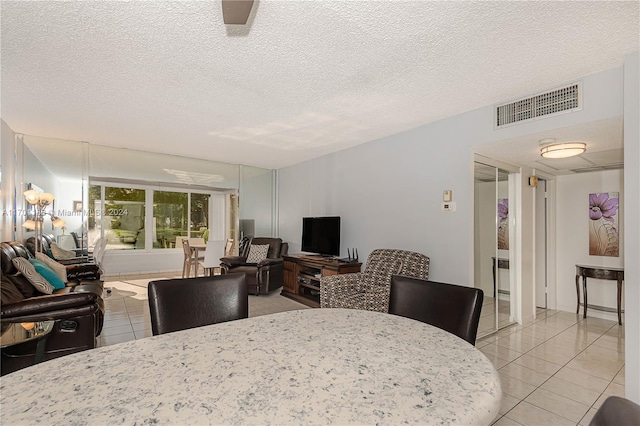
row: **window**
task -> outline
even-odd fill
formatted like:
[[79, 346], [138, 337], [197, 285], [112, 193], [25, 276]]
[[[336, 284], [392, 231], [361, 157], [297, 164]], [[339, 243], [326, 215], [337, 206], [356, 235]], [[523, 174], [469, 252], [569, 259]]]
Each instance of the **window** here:
[[[89, 192], [89, 246], [93, 245], [101, 235], [107, 240], [107, 249], [145, 249], [145, 190], [132, 188], [91, 185]], [[104, 188], [104, 197], [101, 196]]]
[[[89, 243], [91, 247], [101, 235], [107, 240], [107, 248], [113, 250], [146, 249], [168, 249], [176, 247], [176, 238], [202, 237], [207, 241], [209, 233], [209, 214], [211, 193], [193, 193], [177, 190], [160, 190], [92, 184], [89, 189]], [[147, 246], [146, 229], [151, 229], [152, 234], [149, 238], [151, 246]], [[146, 217], [146, 210], [153, 211], [152, 217]]]

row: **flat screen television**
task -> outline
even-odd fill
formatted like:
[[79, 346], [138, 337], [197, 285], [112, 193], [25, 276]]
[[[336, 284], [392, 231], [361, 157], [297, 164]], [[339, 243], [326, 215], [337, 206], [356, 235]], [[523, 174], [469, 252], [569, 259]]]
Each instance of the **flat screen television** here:
[[319, 254], [325, 256], [339, 256], [340, 252], [340, 216], [334, 216], [330, 217], [303, 217], [302, 243], [301, 247], [302, 251]]

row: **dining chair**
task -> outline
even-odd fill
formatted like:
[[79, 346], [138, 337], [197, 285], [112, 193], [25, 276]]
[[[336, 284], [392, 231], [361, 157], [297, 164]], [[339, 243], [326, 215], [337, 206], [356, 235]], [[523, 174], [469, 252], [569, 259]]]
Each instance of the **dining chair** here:
[[637, 426], [640, 422], [640, 405], [637, 404], [625, 398], [614, 396], [609, 396], [602, 404], [590, 422], [588, 426]]
[[225, 250], [225, 256], [229, 256], [233, 255], [234, 239], [230, 238], [229, 237], [226, 241]]
[[248, 317], [248, 292], [244, 274], [231, 274], [206, 277], [159, 280], [149, 282], [148, 293], [152, 330], [153, 335], [157, 335], [192, 328], [224, 322]]
[[398, 275], [393, 275], [391, 279], [391, 287], [389, 309], [389, 313], [421, 321], [437, 327], [456, 335], [474, 345], [475, 343], [483, 299], [483, 291], [475, 288], [436, 282], [422, 279]]
[[188, 279], [191, 272], [191, 267], [194, 266], [196, 270], [197, 275], [197, 268], [198, 260], [195, 256], [194, 252], [191, 248], [188, 239], [182, 239], [182, 245], [184, 257], [183, 263], [182, 278], [185, 278], [185, 274]]
[[220, 260], [225, 254], [225, 241], [215, 241], [209, 240], [206, 245], [206, 249], [204, 254], [204, 258], [201, 263], [204, 270], [204, 274], [210, 276], [215, 275], [215, 270], [217, 269], [219, 275], [221, 271]]
[[101, 237], [96, 240], [93, 251], [93, 261], [99, 268], [101, 275], [104, 275], [103, 258], [105, 253], [107, 242], [106, 238]]
[[182, 245], [182, 241], [189, 238], [185, 236], [176, 236], [174, 242], [175, 245], [173, 246], [176, 248], [180, 248]]

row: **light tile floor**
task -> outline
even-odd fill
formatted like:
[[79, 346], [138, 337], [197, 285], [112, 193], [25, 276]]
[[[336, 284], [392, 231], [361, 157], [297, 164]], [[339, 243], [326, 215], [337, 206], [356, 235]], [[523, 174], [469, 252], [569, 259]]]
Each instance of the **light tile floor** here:
[[[573, 313], [539, 309], [536, 322], [527, 326], [515, 325], [478, 340], [476, 346], [493, 362], [500, 375], [503, 393], [502, 407], [494, 425], [587, 425], [606, 397], [613, 395], [624, 396], [624, 326], [620, 326], [614, 321], [592, 318], [585, 319]], [[105, 285], [113, 290], [110, 294], [105, 294], [105, 322], [98, 344], [104, 346], [151, 336], [151, 331], [147, 292], [148, 281], [155, 279], [180, 277], [180, 272], [170, 273], [107, 277]], [[249, 317], [308, 307], [275, 293], [265, 296], [249, 296]]]

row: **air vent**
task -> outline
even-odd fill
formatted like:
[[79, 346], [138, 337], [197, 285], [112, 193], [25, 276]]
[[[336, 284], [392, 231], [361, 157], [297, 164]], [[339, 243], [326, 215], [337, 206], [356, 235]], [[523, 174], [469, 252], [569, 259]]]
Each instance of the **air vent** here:
[[577, 173], [583, 173], [599, 171], [610, 170], [623, 169], [625, 164], [621, 163], [616, 163], [618, 164], [613, 164], [602, 166], [592, 166], [583, 168], [575, 169], [571, 169], [572, 172]]
[[574, 84], [524, 98], [504, 104], [496, 106], [496, 129], [517, 123], [532, 121], [536, 119], [574, 111], [582, 109], [582, 83], [580, 82]]

